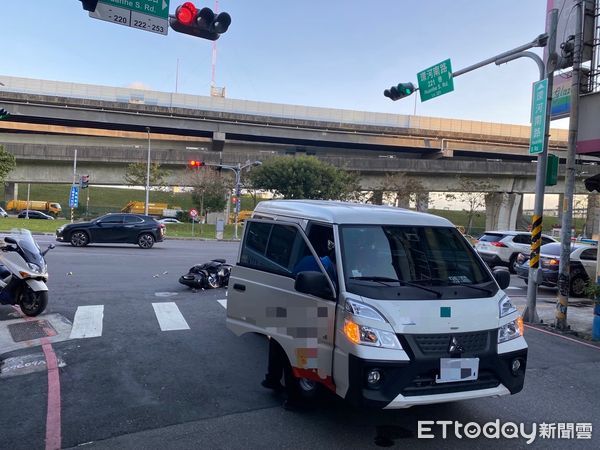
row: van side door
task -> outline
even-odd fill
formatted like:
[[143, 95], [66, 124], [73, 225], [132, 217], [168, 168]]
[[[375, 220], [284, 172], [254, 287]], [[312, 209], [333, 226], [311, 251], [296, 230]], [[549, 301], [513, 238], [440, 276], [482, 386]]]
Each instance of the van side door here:
[[282, 346], [296, 376], [317, 381], [333, 389], [332, 367], [334, 344], [334, 332], [336, 303], [333, 298], [327, 299], [299, 292], [294, 287], [298, 268], [325, 273], [323, 266], [299, 224], [266, 220], [248, 219], [237, 265], [233, 267], [228, 286], [227, 327], [238, 335], [253, 332], [271, 336]]

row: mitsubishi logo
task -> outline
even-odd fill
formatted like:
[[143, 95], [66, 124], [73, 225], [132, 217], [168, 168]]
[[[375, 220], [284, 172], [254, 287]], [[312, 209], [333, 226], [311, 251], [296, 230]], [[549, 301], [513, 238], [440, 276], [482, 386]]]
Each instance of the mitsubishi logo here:
[[449, 349], [448, 347], [448, 352], [451, 354], [463, 353], [464, 352], [464, 348], [458, 343], [458, 341], [455, 336], [453, 336], [450, 342]]

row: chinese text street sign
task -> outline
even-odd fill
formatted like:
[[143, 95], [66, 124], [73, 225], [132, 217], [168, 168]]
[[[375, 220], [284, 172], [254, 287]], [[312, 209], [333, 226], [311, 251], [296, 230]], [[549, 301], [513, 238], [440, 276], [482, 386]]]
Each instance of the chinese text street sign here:
[[422, 71], [417, 74], [420, 97], [422, 102], [450, 92], [454, 90], [451, 65], [450, 59], [448, 59]]
[[72, 208], [77, 208], [78, 206], [79, 189], [77, 185], [72, 185], [70, 193], [69, 202], [69, 207]]
[[168, 30], [169, 0], [99, 0], [95, 11], [88, 13], [90, 17], [114, 23], [144, 30], [166, 35]]
[[547, 99], [547, 94], [548, 80], [544, 79], [533, 84], [531, 115], [531, 129], [529, 154], [537, 154], [542, 153], [544, 149]]

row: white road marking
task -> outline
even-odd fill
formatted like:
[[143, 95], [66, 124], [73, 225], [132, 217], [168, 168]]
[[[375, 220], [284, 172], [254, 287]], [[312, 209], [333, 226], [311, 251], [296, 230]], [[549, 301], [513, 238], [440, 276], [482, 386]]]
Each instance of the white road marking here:
[[227, 299], [220, 299], [218, 300], [217, 300], [219, 304], [225, 308], [226, 310], [227, 308]]
[[70, 339], [85, 338], [98, 337], [102, 335], [103, 323], [103, 315], [104, 305], [91, 305], [89, 306], [81, 306], [77, 308], [74, 319], [72, 329], [70, 335]]
[[179, 294], [176, 292], [155, 292], [155, 296], [160, 297], [171, 297], [176, 296]]
[[190, 328], [185, 319], [174, 302], [164, 302], [162, 303], [152, 303], [160, 327], [162, 331], [183, 330], [190, 329]]

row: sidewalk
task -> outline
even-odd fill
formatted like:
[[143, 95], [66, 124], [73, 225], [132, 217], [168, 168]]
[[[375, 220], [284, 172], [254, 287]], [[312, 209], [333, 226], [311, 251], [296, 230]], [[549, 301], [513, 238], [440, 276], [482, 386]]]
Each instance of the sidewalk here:
[[[567, 312], [567, 323], [570, 328], [571, 332], [576, 332], [578, 337], [591, 340], [592, 333], [593, 311], [593, 304], [592, 300], [586, 299], [569, 299], [569, 304]], [[542, 324], [548, 326], [550, 330], [554, 330], [556, 303], [556, 298], [542, 297], [540, 296], [537, 300], [536, 308]], [[522, 313], [526, 304], [526, 297], [511, 297], [512, 302]]]

